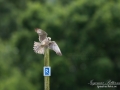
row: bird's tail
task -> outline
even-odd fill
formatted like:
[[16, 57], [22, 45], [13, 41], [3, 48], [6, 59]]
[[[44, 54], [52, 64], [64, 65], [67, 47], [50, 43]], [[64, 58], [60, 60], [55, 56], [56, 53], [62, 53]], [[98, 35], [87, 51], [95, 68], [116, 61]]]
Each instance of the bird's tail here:
[[40, 54], [44, 54], [45, 50], [45, 48], [40, 44], [42, 43], [36, 42], [34, 40], [34, 44], [33, 48], [34, 52]]

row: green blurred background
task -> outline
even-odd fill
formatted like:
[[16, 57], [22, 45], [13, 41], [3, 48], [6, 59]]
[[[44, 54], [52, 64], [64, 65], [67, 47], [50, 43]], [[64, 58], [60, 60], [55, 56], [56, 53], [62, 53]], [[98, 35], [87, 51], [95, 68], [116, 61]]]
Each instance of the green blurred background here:
[[[46, 31], [51, 38], [57, 42], [62, 52], [63, 56], [57, 56], [54, 51], [50, 51], [50, 63], [52, 70], [50, 84], [51, 90], [98, 90], [97, 86], [92, 86], [88, 84], [91, 80], [101, 82], [105, 82], [108, 80], [112, 80], [120, 83], [120, 0], [0, 0], [0, 90], [44, 90], [44, 81], [43, 72], [44, 60], [43, 62], [44, 57], [43, 55], [35, 54], [33, 50], [33, 45], [34, 41], [38, 41], [38, 35], [34, 31], [35, 28], [40, 28]], [[104, 90], [120, 90], [119, 84], [117, 88], [108, 88]]]

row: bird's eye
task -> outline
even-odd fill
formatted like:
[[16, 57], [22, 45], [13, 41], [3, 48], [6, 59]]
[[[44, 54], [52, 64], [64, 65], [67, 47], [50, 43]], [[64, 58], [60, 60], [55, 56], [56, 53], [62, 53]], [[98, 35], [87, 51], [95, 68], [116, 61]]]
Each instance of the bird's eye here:
[[50, 40], [49, 36], [48, 39], [49, 40]]

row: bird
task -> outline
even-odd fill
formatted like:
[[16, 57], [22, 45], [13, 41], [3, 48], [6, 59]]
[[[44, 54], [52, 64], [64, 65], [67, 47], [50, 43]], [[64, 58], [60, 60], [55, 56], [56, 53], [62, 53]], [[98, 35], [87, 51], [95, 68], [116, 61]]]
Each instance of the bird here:
[[62, 55], [61, 51], [59, 47], [55, 41], [51, 41], [51, 37], [47, 37], [48, 34], [44, 31], [42, 29], [36, 28], [35, 31], [38, 35], [39, 36], [38, 40], [39, 38], [39, 42], [34, 41], [33, 49], [35, 53], [42, 54], [46, 53], [45, 52], [45, 49], [48, 48], [56, 52], [57, 55], [62, 56]]

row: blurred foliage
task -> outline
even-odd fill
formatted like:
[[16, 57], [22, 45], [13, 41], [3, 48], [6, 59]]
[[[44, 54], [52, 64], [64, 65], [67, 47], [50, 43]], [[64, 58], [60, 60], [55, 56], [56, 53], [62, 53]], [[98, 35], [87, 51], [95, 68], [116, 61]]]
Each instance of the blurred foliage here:
[[[33, 42], [38, 40], [38, 35], [34, 31], [35, 28], [40, 28], [46, 31], [51, 38], [57, 42], [63, 54], [62, 58], [58, 56], [52, 51], [50, 51], [50, 58], [51, 62], [50, 62], [52, 70], [51, 83], [51, 90], [95, 90], [99, 89], [95, 86], [88, 85], [89, 81], [94, 79], [95, 81], [104, 82], [108, 80], [112, 80], [120, 83], [120, 16], [120, 0], [45, 0], [18, 0], [20, 1], [12, 0], [0, 0], [0, 90], [43, 90], [44, 88], [43, 65], [43, 55], [39, 55], [34, 53], [33, 48]], [[116, 88], [108, 88], [105, 90], [120, 90], [119, 86]]]

